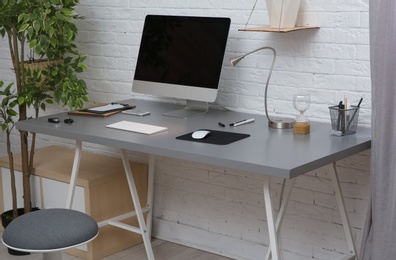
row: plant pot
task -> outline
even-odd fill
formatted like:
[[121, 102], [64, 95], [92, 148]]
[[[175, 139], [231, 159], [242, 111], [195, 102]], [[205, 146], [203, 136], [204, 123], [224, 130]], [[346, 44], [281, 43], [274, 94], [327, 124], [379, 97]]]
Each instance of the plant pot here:
[[270, 28], [291, 28], [295, 27], [301, 0], [266, 0], [268, 13], [270, 21]]
[[[13, 214], [12, 210], [9, 210], [1, 214], [1, 217], [2, 225], [4, 229], [12, 222], [13, 218]], [[7, 247], [9, 255], [28, 255], [31, 253], [27, 252], [23, 252], [8, 248]], [[23, 214], [24, 214], [24, 208], [18, 208], [17, 210], [19, 216]], [[39, 210], [39, 208], [35, 207], [36, 208], [32, 208], [32, 211]]]

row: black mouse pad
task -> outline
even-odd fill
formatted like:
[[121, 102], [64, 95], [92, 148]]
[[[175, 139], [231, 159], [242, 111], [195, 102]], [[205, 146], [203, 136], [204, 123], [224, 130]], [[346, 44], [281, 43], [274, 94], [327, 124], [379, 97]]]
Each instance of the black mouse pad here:
[[207, 129], [199, 129], [202, 130], [207, 130], [211, 133], [204, 138], [202, 139], [196, 139], [192, 138], [192, 134], [193, 132], [176, 137], [176, 139], [190, 141], [196, 142], [213, 144], [222, 145], [226, 145], [240, 140], [246, 138], [250, 136], [249, 134], [245, 134], [239, 133], [229, 132], [219, 131]]

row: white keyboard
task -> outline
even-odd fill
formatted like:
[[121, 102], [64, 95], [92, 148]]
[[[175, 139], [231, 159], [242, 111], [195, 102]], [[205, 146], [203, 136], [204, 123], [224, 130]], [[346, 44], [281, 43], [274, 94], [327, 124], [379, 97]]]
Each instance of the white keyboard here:
[[106, 127], [122, 130], [128, 131], [145, 134], [149, 135], [166, 131], [169, 129], [166, 127], [159, 126], [153, 125], [140, 123], [128, 121], [120, 121], [112, 124], [106, 125]]

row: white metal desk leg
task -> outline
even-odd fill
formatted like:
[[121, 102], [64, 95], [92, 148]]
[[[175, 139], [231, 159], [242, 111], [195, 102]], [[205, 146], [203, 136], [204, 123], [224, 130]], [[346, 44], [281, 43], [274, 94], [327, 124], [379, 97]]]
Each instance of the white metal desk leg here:
[[[279, 235], [279, 231], [284, 217], [284, 214], [287, 208], [288, 204], [288, 203], [290, 200], [290, 195], [295, 183], [295, 178], [288, 181], [288, 184], [284, 193], [282, 197], [284, 197], [282, 199], [280, 208], [275, 225], [277, 235]], [[268, 250], [265, 259], [268, 260], [271, 254], [271, 250]]]
[[336, 199], [343, 225], [349, 249], [349, 252], [351, 255], [345, 257], [344, 259], [358, 259], [356, 253], [356, 249], [354, 241], [352, 237], [350, 226], [347, 214], [346, 213], [345, 205], [340, 187], [337, 170], [336, 167], [336, 163], [333, 163], [332, 180], [333, 186], [335, 193]]
[[121, 149], [121, 155], [124, 168], [129, 187], [131, 194], [137, 217], [140, 229], [147, 255], [149, 260], [154, 260], [154, 256], [151, 244], [151, 236], [148, 232], [146, 224], [144, 218], [141, 205], [140, 202], [135, 183], [130, 165], [130, 163], [127, 156], [127, 152], [123, 149]]
[[68, 193], [67, 197], [66, 208], [71, 209], [74, 195], [74, 192], [78, 175], [79, 168], [81, 156], [82, 145], [82, 141], [76, 140], [76, 143], [75, 152], [72, 170], [69, 187]]
[[146, 221], [147, 225], [147, 232], [151, 238], [152, 225], [153, 209], [153, 202], [154, 198], [153, 194], [154, 190], [154, 180], [155, 160], [155, 156], [150, 154], [149, 159], [148, 178], [148, 186], [147, 203], [147, 207], [149, 210], [147, 213]]
[[271, 250], [272, 258], [274, 260], [279, 260], [279, 255], [278, 242], [274, 219], [273, 214], [273, 209], [270, 194], [270, 177], [266, 177], [264, 181], [263, 188], [265, 206], [267, 218], [267, 223], [268, 227], [269, 235], [270, 246], [268, 250]]

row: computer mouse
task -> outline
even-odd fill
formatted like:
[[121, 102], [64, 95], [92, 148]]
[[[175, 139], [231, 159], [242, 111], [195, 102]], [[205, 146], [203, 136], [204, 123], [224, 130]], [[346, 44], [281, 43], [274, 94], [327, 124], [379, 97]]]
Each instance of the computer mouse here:
[[192, 138], [195, 139], [202, 139], [206, 137], [206, 136], [210, 134], [210, 131], [208, 130], [198, 130], [192, 133]]

